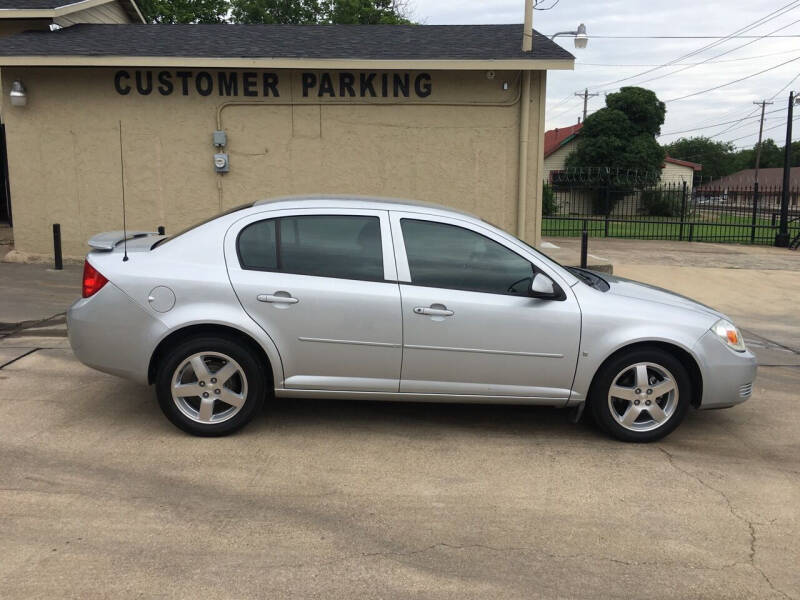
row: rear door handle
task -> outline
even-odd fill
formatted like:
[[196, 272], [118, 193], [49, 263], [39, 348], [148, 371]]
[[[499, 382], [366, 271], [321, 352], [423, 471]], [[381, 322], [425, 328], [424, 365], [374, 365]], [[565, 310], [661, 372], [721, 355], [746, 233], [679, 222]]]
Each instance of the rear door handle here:
[[455, 312], [446, 308], [422, 307], [415, 307], [412, 311], [416, 314], [434, 316], [452, 316]]
[[296, 298], [292, 297], [284, 292], [285, 295], [277, 295], [261, 294], [257, 296], [257, 300], [263, 302], [271, 303], [294, 304], [300, 301]]

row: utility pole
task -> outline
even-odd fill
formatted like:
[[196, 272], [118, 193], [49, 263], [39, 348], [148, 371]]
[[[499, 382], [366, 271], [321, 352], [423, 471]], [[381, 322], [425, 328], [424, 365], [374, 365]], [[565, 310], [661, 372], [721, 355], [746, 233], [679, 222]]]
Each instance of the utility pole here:
[[779, 231], [776, 235], [775, 240], [775, 246], [780, 247], [788, 247], [789, 243], [788, 222], [788, 210], [790, 191], [791, 148], [792, 132], [793, 106], [795, 102], [794, 92], [792, 91], [789, 96], [785, 150], [784, 163], [782, 196], [780, 212], [780, 218]]
[[585, 122], [587, 115], [588, 101], [589, 97], [595, 97], [601, 95], [598, 93], [589, 93], [587, 88], [582, 92], [575, 92], [574, 96], [583, 97], [584, 101], [583, 110], [583, 121]]
[[765, 100], [758, 102], [753, 102], [753, 104], [761, 106], [761, 113], [759, 131], [758, 140], [758, 144], [756, 148], [756, 156], [755, 165], [754, 182], [757, 187], [758, 183], [758, 179], [760, 159], [763, 129], [765, 110], [765, 106], [773, 104], [773, 102], [769, 102]]

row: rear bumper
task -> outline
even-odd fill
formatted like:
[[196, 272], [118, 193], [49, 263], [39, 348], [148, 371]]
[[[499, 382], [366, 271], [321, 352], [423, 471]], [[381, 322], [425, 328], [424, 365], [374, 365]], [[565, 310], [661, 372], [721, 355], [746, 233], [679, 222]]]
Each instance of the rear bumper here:
[[756, 376], [757, 366], [757, 359], [750, 351], [736, 352], [723, 345], [713, 332], [709, 331], [700, 339], [695, 347], [695, 355], [700, 358], [703, 381], [703, 393], [699, 409], [710, 409], [730, 407], [745, 401], [751, 397], [753, 382]]
[[92, 297], [79, 299], [67, 310], [67, 324], [69, 341], [75, 355], [83, 363], [98, 370], [143, 383], [147, 383], [149, 362], [153, 351], [167, 329], [163, 323], [143, 309], [118, 288], [109, 282]]

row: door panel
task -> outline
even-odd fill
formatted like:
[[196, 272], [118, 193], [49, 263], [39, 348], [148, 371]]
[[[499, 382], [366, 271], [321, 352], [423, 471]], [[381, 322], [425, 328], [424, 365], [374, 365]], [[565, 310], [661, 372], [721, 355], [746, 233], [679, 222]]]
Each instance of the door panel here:
[[[253, 238], [271, 229], [260, 225], [265, 219], [286, 218], [269, 235], [283, 236], [287, 249], [285, 259], [288, 268], [322, 271], [328, 265], [334, 269], [330, 256], [347, 256], [348, 249], [342, 246], [330, 248], [327, 256], [316, 261], [302, 240], [315, 232], [308, 233], [292, 219], [297, 215], [312, 216], [312, 211], [272, 211], [259, 216], [249, 217], [233, 227], [226, 237], [226, 254], [231, 282], [244, 309], [273, 339], [281, 355], [284, 374], [283, 387], [293, 389], [398, 392], [402, 352], [401, 310], [398, 284], [394, 282], [364, 280], [280, 272], [281, 258], [256, 250], [257, 245]], [[362, 236], [356, 240], [371, 252], [382, 253], [384, 279], [394, 279], [394, 260], [391, 254], [390, 237], [385, 211], [320, 211], [321, 214], [370, 215], [380, 218], [379, 235]], [[249, 245], [250, 263], [244, 258], [244, 264], [261, 263], [265, 270], [243, 269], [236, 251], [236, 237], [243, 231], [242, 243]], [[352, 266], [354, 272], [370, 272], [375, 261]], [[375, 249], [375, 240], [383, 240]]]
[[403, 363], [400, 392], [526, 397], [567, 400], [576, 368], [580, 331], [580, 310], [571, 290], [565, 284], [566, 299], [562, 301], [534, 299], [526, 294], [534, 270], [546, 271], [504, 243], [503, 237], [477, 225], [453, 218], [391, 212], [392, 234], [395, 241], [403, 316]]
[[[404, 348], [400, 392], [519, 396], [567, 399], [575, 370], [579, 339], [579, 321], [575, 301], [554, 302], [522, 297], [405, 285], [401, 285], [404, 329]], [[421, 314], [415, 309], [439, 305], [452, 313], [451, 317]]]

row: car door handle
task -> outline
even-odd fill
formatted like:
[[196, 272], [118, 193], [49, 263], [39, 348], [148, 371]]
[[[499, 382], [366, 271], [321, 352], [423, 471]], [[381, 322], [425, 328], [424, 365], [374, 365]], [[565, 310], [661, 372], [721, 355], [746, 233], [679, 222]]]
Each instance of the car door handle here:
[[285, 295], [277, 295], [261, 294], [257, 296], [257, 301], [272, 303], [293, 304], [300, 302], [297, 298], [292, 297], [284, 292]]
[[415, 307], [412, 311], [416, 314], [434, 316], [452, 316], [455, 312], [444, 307], [440, 308], [430, 307]]

